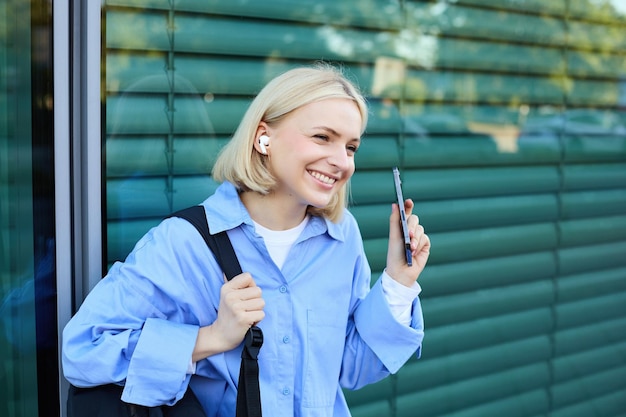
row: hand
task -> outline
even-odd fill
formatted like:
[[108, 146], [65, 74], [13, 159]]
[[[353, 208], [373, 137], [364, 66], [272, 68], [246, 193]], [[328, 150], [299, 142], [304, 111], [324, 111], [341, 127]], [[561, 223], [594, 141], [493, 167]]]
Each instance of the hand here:
[[250, 273], [243, 273], [233, 278], [231, 281], [226, 281], [221, 290], [220, 299], [220, 304], [218, 310], [218, 316], [213, 325], [220, 333], [231, 349], [240, 344], [249, 328], [260, 321], [264, 318], [264, 314], [263, 310], [265, 303], [261, 295], [261, 290], [254, 281]]
[[413, 200], [407, 199], [405, 202], [405, 208], [409, 233], [411, 239], [412, 267], [408, 266], [406, 261], [404, 241], [400, 221], [400, 212], [397, 204], [393, 204], [390, 219], [389, 243], [388, 247], [386, 271], [388, 275], [398, 282], [410, 287], [417, 279], [423, 270], [429, 257], [430, 249], [430, 238], [425, 234], [423, 226], [420, 225], [418, 216], [412, 213], [414, 205]]
[[225, 282], [221, 289], [217, 318], [211, 325], [200, 328], [193, 354], [193, 360], [196, 361], [215, 354], [231, 350], [240, 344], [249, 328], [262, 320], [265, 315], [263, 310], [265, 303], [261, 295], [261, 290], [254, 281], [250, 273], [245, 272]]

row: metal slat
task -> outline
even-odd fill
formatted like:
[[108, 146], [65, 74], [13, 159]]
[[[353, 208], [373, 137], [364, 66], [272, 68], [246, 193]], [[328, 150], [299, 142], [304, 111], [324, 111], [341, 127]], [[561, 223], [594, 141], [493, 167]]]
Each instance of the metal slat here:
[[429, 329], [429, 336], [424, 338], [423, 347], [424, 354], [431, 358], [439, 357], [515, 341], [549, 334], [553, 325], [552, 313], [548, 307], [503, 315], [495, 316], [488, 320], [479, 320], [438, 327]]
[[407, 4], [407, 27], [412, 28], [418, 28], [422, 31], [439, 35], [467, 36], [501, 41], [508, 40], [516, 43], [522, 40], [528, 42], [539, 43], [558, 46], [566, 43], [566, 27], [562, 24], [562, 18], [536, 14], [522, 14], [501, 8], [495, 10], [464, 7], [457, 3], [435, 4], [427, 2], [412, 2]]
[[[496, 400], [508, 398], [532, 391], [538, 387], [543, 387], [547, 386], [549, 378], [548, 364], [544, 362], [540, 362], [526, 366], [516, 368], [453, 383], [443, 387], [437, 387], [397, 397], [397, 417], [410, 417], [415, 416], [415, 412], [419, 409], [419, 416], [432, 417], [444, 415], [448, 413], [456, 412]], [[547, 402], [543, 402], [541, 406], [537, 405], [531, 412], [536, 413], [547, 410]]]
[[423, 299], [422, 305], [426, 320], [428, 320], [429, 326], [436, 327], [455, 324], [479, 319], [488, 320], [495, 316], [509, 314], [521, 311], [549, 306], [555, 301], [555, 293], [550, 279], [528, 283], [484, 289], [473, 292], [468, 292], [461, 294]]
[[477, 290], [509, 285], [554, 277], [557, 268], [556, 261], [553, 253], [547, 252], [536, 253], [496, 258], [491, 258], [439, 265], [433, 265], [426, 269], [419, 279], [422, 286], [425, 290], [424, 297], [434, 297], [449, 294], [459, 294]]
[[[491, 346], [428, 359], [411, 360], [397, 373], [397, 389], [399, 394], [405, 394], [450, 384], [482, 375], [487, 375], [514, 368], [548, 360], [550, 356], [550, 341], [547, 335], [539, 336]], [[508, 354], [501, 354], [505, 352], [524, 352], [524, 355]]]

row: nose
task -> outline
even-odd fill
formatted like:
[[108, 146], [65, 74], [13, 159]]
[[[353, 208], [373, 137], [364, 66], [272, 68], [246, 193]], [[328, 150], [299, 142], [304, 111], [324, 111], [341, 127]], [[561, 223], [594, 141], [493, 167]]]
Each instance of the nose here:
[[329, 155], [328, 160], [331, 165], [336, 167], [342, 170], [346, 170], [350, 169], [353, 165], [353, 159], [348, 154], [348, 150], [342, 144], [338, 144], [332, 147], [332, 153]]

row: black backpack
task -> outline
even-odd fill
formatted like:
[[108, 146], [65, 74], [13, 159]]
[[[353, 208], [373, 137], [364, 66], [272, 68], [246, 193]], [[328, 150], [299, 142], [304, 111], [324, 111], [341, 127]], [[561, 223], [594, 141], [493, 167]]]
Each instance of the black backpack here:
[[[125, 403], [120, 399], [124, 387], [114, 384], [108, 384], [102, 386], [87, 388], [80, 388], [70, 385], [67, 403], [67, 417], [76, 417], [206, 417], [203, 408], [192, 390], [188, 388], [183, 398], [172, 406], [166, 406], [148, 407]], [[261, 329], [256, 326], [252, 326], [245, 336], [239, 380], [236, 417], [262, 417], [261, 412], [257, 357], [263, 341], [263, 335]], [[167, 217], [179, 217], [185, 219], [195, 226], [216, 258], [228, 280], [242, 273], [241, 268], [229, 238], [225, 231], [211, 235], [207, 224], [205, 211], [202, 206], [193, 206], [174, 213]]]

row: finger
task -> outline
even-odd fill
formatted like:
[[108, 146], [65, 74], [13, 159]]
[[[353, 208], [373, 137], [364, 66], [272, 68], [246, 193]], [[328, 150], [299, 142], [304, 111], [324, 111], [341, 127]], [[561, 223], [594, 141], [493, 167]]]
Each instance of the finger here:
[[406, 212], [407, 219], [410, 215], [411, 216], [413, 208], [414, 208], [414, 203], [412, 199], [406, 199], [404, 202], [405, 214]]
[[257, 300], [262, 300], [261, 291], [259, 287], [253, 287], [242, 289], [229, 289], [224, 286], [222, 291], [221, 298], [228, 307], [229, 305], [231, 309], [247, 310], [246, 303]]
[[250, 326], [261, 321], [265, 316], [264, 310], [265, 303], [263, 299], [255, 299], [238, 303], [235, 307], [235, 313], [238, 318], [238, 322], [244, 325]]
[[392, 208], [389, 220], [390, 222], [390, 239], [394, 240], [395, 239], [400, 239], [401, 231], [399, 227], [400, 223], [400, 213], [397, 203], [392, 204]]
[[414, 253], [420, 250], [420, 249], [423, 245], [425, 241], [424, 236], [425, 236], [425, 232], [424, 227], [418, 224], [412, 233], [411, 240], [411, 248]]
[[265, 308], [265, 303], [264, 299], [260, 298], [256, 298], [252, 299], [246, 300], [240, 303], [240, 308], [241, 306], [242, 310], [248, 312], [261, 311]]
[[255, 287], [256, 284], [251, 274], [247, 272], [243, 272], [243, 273], [236, 276], [226, 283], [225, 285], [232, 289], [241, 289], [251, 287]]
[[416, 260], [418, 265], [425, 265], [428, 260], [430, 253], [431, 244], [430, 239], [425, 233], [420, 240], [420, 245], [418, 249], [414, 255], [413, 255]]
[[416, 232], [418, 227], [419, 227], [419, 217], [415, 214], [410, 214], [412, 215], [407, 215], [407, 224], [410, 232]]
[[250, 287], [233, 291], [234, 294], [236, 294], [237, 299], [244, 301], [248, 300], [261, 299], [262, 297], [262, 291], [260, 287], [254, 286], [255, 287]]

